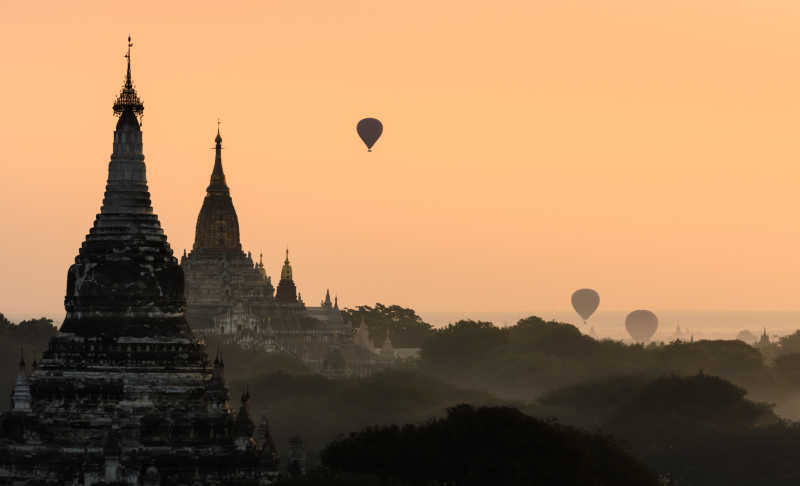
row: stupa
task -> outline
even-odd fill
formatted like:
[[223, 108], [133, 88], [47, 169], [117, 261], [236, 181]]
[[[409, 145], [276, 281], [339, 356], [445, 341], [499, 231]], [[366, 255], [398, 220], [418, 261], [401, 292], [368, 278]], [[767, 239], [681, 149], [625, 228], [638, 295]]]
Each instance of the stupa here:
[[2, 416], [2, 436], [0, 440], [0, 484], [116, 485], [241, 485], [270, 484], [277, 476], [277, 455], [267, 427], [258, 428], [261, 437], [252, 437], [256, 427], [244, 427], [240, 424], [252, 424], [246, 396], [238, 414], [231, 411], [221, 355], [210, 364], [204, 345], [194, 337], [184, 315], [184, 277], [151, 204], [146, 177], [140, 122], [144, 107], [132, 83], [129, 37], [125, 83], [112, 109], [118, 116], [104, 199], [96, 219], [68, 272], [64, 322], [36, 367], [28, 369], [22, 360], [10, 411]]

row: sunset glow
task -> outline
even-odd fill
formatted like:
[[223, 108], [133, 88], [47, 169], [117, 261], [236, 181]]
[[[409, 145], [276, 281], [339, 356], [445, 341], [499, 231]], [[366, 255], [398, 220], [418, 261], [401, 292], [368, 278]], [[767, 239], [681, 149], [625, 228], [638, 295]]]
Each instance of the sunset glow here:
[[[133, 35], [133, 79], [145, 106], [142, 130], [151, 198], [177, 257], [192, 245], [197, 217], [213, 165], [213, 141], [220, 117], [226, 178], [237, 210], [244, 249], [263, 255], [267, 271], [275, 279], [288, 244], [298, 287], [306, 301], [316, 304], [330, 287], [345, 307], [380, 302], [411, 306], [420, 311], [524, 311], [568, 309], [571, 291], [585, 286], [599, 290], [603, 309], [708, 309], [795, 310], [800, 289], [800, 225], [796, 222], [800, 111], [800, 3], [781, 0], [574, 1], [412, 2], [320, 1], [236, 2], [137, 2], [136, 7], [112, 2], [53, 3], [5, 2], [0, 8], [0, 41], [4, 45], [0, 74], [0, 137], [2, 169], [0, 200], [4, 224], [0, 247], [0, 308], [11, 317], [62, 313], [66, 271], [100, 207], [115, 122], [111, 107], [123, 80], [126, 37]], [[372, 116], [383, 121], [383, 135], [369, 154], [354, 130], [358, 119]]]

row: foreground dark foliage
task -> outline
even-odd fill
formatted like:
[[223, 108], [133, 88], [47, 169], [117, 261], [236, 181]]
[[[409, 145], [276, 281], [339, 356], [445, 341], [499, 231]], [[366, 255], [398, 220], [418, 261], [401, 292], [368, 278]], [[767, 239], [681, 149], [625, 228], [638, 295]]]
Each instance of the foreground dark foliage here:
[[372, 474], [382, 478], [393, 478], [413, 484], [488, 485], [515, 485], [532, 484], [565, 485], [658, 485], [654, 476], [640, 463], [631, 457], [607, 437], [530, 417], [516, 409], [504, 407], [475, 408], [466, 404], [449, 409], [446, 417], [418, 425], [373, 427], [335, 441], [322, 451], [323, 464], [332, 470], [351, 473]]

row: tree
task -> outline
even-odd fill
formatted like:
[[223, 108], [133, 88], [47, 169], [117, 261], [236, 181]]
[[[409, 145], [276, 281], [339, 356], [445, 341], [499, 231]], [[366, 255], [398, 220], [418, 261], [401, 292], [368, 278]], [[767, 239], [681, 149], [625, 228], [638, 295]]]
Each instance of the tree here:
[[428, 340], [423, 344], [421, 353], [424, 366], [430, 369], [447, 372], [472, 368], [474, 364], [489, 356], [507, 344], [508, 340], [508, 333], [504, 330], [496, 327], [490, 322], [466, 320], [461, 320], [442, 329], [436, 330]]
[[359, 326], [362, 316], [368, 326], [370, 338], [377, 347], [384, 341], [388, 330], [392, 342], [395, 347], [408, 348], [420, 347], [430, 337], [433, 327], [424, 321], [412, 308], [406, 308], [396, 305], [387, 306], [376, 302], [375, 307], [365, 306], [359, 306], [354, 309], [348, 308], [343, 311], [344, 316], [355, 326]]
[[330, 469], [349, 473], [372, 474], [384, 478], [392, 478], [418, 485], [447, 484], [459, 486], [540, 484], [555, 485], [657, 485], [657, 479], [640, 463], [631, 457], [607, 437], [530, 417], [511, 407], [487, 407], [477, 408], [467, 405], [459, 405], [448, 410], [447, 416], [418, 425], [371, 427], [329, 444], [322, 452], [322, 463]]
[[0, 313], [0, 334], [5, 334], [3, 333], [9, 332], [13, 325], [4, 315], [5, 314]]
[[795, 353], [800, 353], [800, 330], [797, 330], [792, 334], [781, 337], [778, 342], [778, 353], [779, 355]]
[[800, 353], [791, 353], [787, 354], [781, 354], [776, 358], [773, 366], [778, 377], [788, 384], [792, 385], [792, 389], [800, 383]]
[[723, 379], [701, 373], [691, 377], [665, 376], [652, 381], [616, 412], [602, 429], [630, 443], [637, 456], [655, 471], [673, 479], [678, 484], [730, 485], [782, 485], [797, 484], [800, 476], [786, 451], [795, 450], [800, 444], [800, 430], [796, 427], [782, 423], [769, 405], [747, 400], [745, 390]]

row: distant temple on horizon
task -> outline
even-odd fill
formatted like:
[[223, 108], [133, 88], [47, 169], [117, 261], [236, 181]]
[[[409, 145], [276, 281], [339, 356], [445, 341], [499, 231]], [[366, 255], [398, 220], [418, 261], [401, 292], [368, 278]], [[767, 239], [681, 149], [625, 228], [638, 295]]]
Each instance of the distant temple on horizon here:
[[236, 305], [244, 305], [251, 313], [262, 314], [268, 312], [274, 306], [273, 297], [274, 289], [262, 261], [254, 264], [251, 253], [245, 254], [240, 243], [238, 219], [222, 167], [222, 138], [218, 129], [216, 137], [215, 159], [209, 186], [197, 219], [194, 245], [189, 255], [185, 253], [180, 262], [186, 276], [187, 319], [194, 329], [215, 328], [215, 319], [227, 313]]
[[[0, 484], [29, 485], [268, 485], [277, 478], [278, 458], [265, 418], [258, 428], [249, 413], [249, 391], [242, 396], [238, 413], [232, 412], [220, 354], [211, 364], [203, 344], [196, 339], [184, 315], [184, 276], [150, 203], [139, 118], [144, 108], [132, 84], [129, 39], [125, 84], [113, 107], [117, 120], [105, 194], [100, 211], [67, 274], [64, 322], [40, 359], [29, 365], [21, 358], [10, 411], [0, 416]], [[199, 249], [207, 251], [236, 248], [228, 228], [216, 228], [217, 242], [199, 241]], [[262, 286], [267, 295], [267, 281], [258, 280]]]
[[381, 354], [374, 346], [357, 346], [355, 323], [346, 322], [336, 296], [332, 301], [329, 289], [318, 307], [306, 306], [295, 282], [287, 248], [276, 289], [267, 273], [261, 254], [255, 263], [250, 252], [245, 253], [241, 245], [239, 222], [222, 165], [222, 137], [218, 126], [215, 141], [215, 156], [209, 184], [197, 218], [194, 243], [190, 253], [184, 252], [181, 262], [186, 284], [186, 320], [198, 335], [218, 338], [246, 349], [290, 354], [300, 360], [311, 370], [330, 377], [365, 376], [386, 367], [388, 352]]

